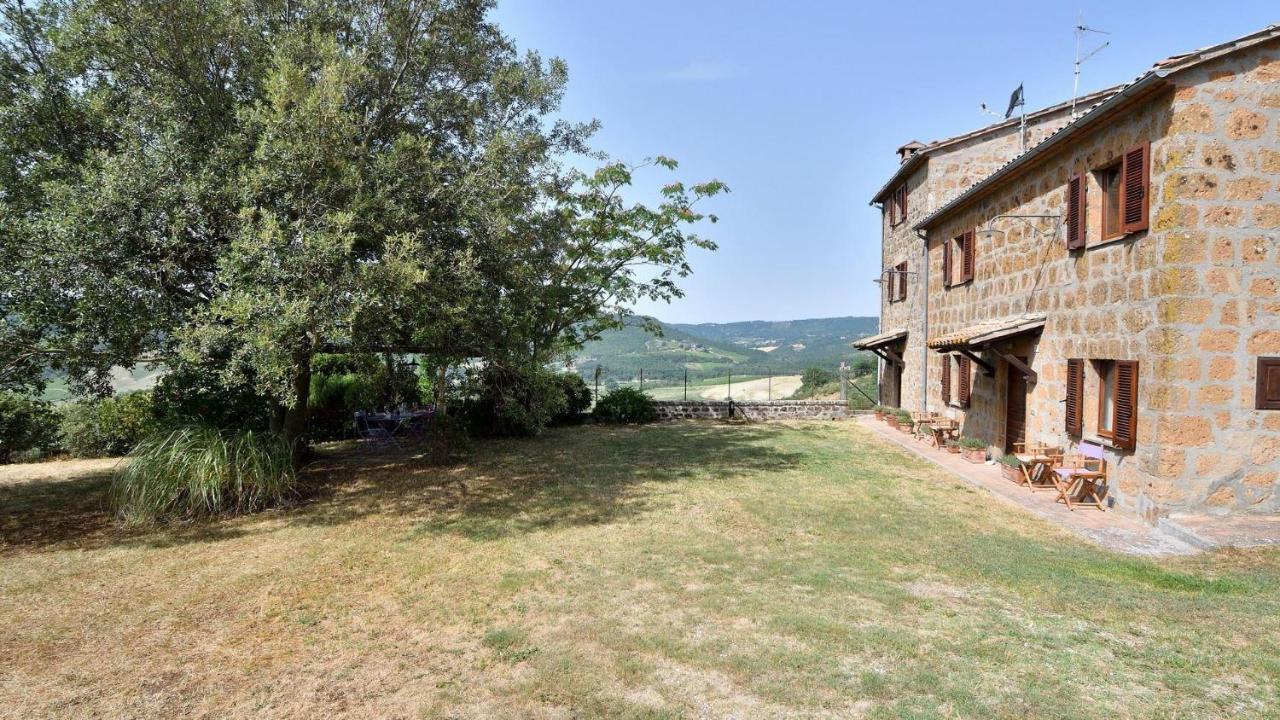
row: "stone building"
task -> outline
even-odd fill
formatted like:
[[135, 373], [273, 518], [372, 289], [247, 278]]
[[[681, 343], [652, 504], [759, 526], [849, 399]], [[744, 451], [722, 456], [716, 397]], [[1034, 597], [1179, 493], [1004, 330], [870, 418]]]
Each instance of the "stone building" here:
[[1132, 82], [1089, 99], [1076, 119], [1053, 108], [1028, 117], [1028, 149], [1001, 144], [1007, 123], [969, 135], [968, 155], [943, 143], [903, 149], [910, 155], [874, 201], [882, 205], [884, 261], [884, 279], [881, 334], [856, 343], [882, 356], [881, 400], [911, 409], [944, 412], [960, 421], [963, 434], [985, 439], [995, 455], [1024, 440], [1071, 447], [1085, 440], [1104, 446], [1110, 471], [1106, 502], [1153, 518], [1168, 511], [1276, 512], [1280, 500], [1280, 25], [1160, 62]]

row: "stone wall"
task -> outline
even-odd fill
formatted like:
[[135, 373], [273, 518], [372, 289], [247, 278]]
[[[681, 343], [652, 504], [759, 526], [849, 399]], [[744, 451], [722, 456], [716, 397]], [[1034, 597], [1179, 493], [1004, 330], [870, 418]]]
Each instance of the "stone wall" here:
[[[913, 410], [923, 410], [921, 362], [923, 355], [923, 320], [922, 241], [912, 229], [913, 225], [1018, 154], [1021, 148], [1016, 123], [991, 129], [943, 146], [931, 152], [923, 164], [904, 179], [908, 188], [908, 211], [906, 221], [891, 226], [888, 212], [882, 213], [882, 269], [891, 269], [905, 260], [909, 271], [918, 274], [908, 277], [907, 298], [902, 301], [889, 302], [887, 275], [881, 275], [881, 331], [908, 329], [907, 341], [892, 348], [906, 360], [902, 375], [901, 407]], [[1027, 137], [1028, 146], [1038, 143], [1070, 121], [1070, 108], [1062, 108], [1028, 118]], [[880, 377], [882, 403], [890, 403], [895, 394], [895, 374], [882, 366]]]
[[743, 402], [713, 401], [677, 401], [658, 401], [654, 403], [659, 419], [729, 419], [731, 405], [736, 417], [745, 417], [751, 420], [826, 420], [843, 419], [849, 415], [847, 404], [836, 401], [751, 401]]
[[[1280, 43], [1274, 42], [1203, 64], [1171, 77], [1172, 87], [1141, 102], [1083, 138], [1074, 139], [930, 231], [930, 336], [935, 337], [983, 320], [1028, 312], [1045, 314], [1048, 322], [1038, 339], [1023, 339], [1012, 354], [1028, 354], [1040, 380], [1027, 395], [1027, 439], [1068, 446], [1063, 407], [1067, 358], [1139, 361], [1137, 444], [1135, 451], [1108, 450], [1113, 500], [1148, 517], [1170, 510], [1280, 511], [1280, 413], [1253, 409], [1257, 356], [1280, 355], [1280, 117]], [[1087, 178], [1086, 249], [1068, 253], [1062, 225], [1041, 221], [1036, 232], [1017, 220], [996, 220], [1002, 236], [979, 241], [973, 282], [944, 290], [941, 275], [941, 242], [1003, 214], [1063, 213], [1067, 177], [1080, 172]], [[1101, 237], [1100, 188], [1093, 173], [1144, 139], [1151, 142], [1150, 229], [1107, 241]], [[997, 360], [994, 378], [975, 368], [972, 407], [948, 409], [968, 434], [1001, 444], [1006, 366]], [[1085, 439], [1096, 439], [1099, 377], [1087, 361], [1083, 411]], [[940, 403], [941, 354], [929, 353], [927, 385], [931, 406]]]

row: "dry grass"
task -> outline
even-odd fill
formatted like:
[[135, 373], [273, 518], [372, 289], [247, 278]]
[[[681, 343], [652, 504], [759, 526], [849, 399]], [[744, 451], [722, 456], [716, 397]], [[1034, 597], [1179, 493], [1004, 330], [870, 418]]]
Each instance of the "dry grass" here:
[[234, 520], [142, 530], [118, 527], [105, 515], [105, 478], [0, 483], [0, 717], [45, 717], [840, 717], [1275, 717], [1280, 703], [1280, 551], [1234, 552], [1155, 562], [1111, 555], [1017, 511], [980, 502], [981, 496], [849, 424], [751, 425], [669, 424], [639, 428], [569, 428], [535, 440], [480, 444], [469, 464], [435, 468], [407, 456], [381, 459], [328, 453], [309, 476], [316, 492], [299, 506]]

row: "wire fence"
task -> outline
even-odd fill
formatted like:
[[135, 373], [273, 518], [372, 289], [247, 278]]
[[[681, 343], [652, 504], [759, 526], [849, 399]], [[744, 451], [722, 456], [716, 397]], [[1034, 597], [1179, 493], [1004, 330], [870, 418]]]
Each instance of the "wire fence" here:
[[835, 368], [818, 373], [809, 372], [808, 384], [805, 374], [793, 371], [777, 372], [767, 369], [761, 372], [739, 374], [727, 371], [722, 374], [712, 374], [684, 369], [659, 369], [612, 370], [601, 366], [581, 369], [582, 375], [596, 399], [619, 387], [632, 387], [657, 400], [720, 401], [731, 399], [737, 401], [772, 401], [794, 399], [817, 400], [845, 400], [852, 409], [869, 409], [876, 404], [877, 387], [874, 374], [855, 375], [847, 368]]

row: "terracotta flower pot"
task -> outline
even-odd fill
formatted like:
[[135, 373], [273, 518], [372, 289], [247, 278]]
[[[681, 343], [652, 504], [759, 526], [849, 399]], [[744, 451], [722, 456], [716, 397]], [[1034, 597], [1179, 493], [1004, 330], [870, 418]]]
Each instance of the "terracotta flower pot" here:
[[885, 422], [892, 428], [897, 428], [899, 425], [896, 417], [892, 415], [886, 415], [884, 418]]
[[986, 460], [986, 451], [983, 449], [964, 449], [963, 454], [964, 458], [971, 463], [980, 464], [984, 463]]
[[875, 416], [877, 420], [883, 420], [884, 418], [884, 413], [881, 411], [875, 411]]
[[954, 445], [946, 445], [945, 448], [946, 452], [954, 454], [959, 454], [961, 451], [961, 447]]
[[1001, 470], [1003, 478], [1012, 482], [1019, 483], [1024, 481], [1023, 473], [1021, 468], [1008, 465], [1001, 463]]

